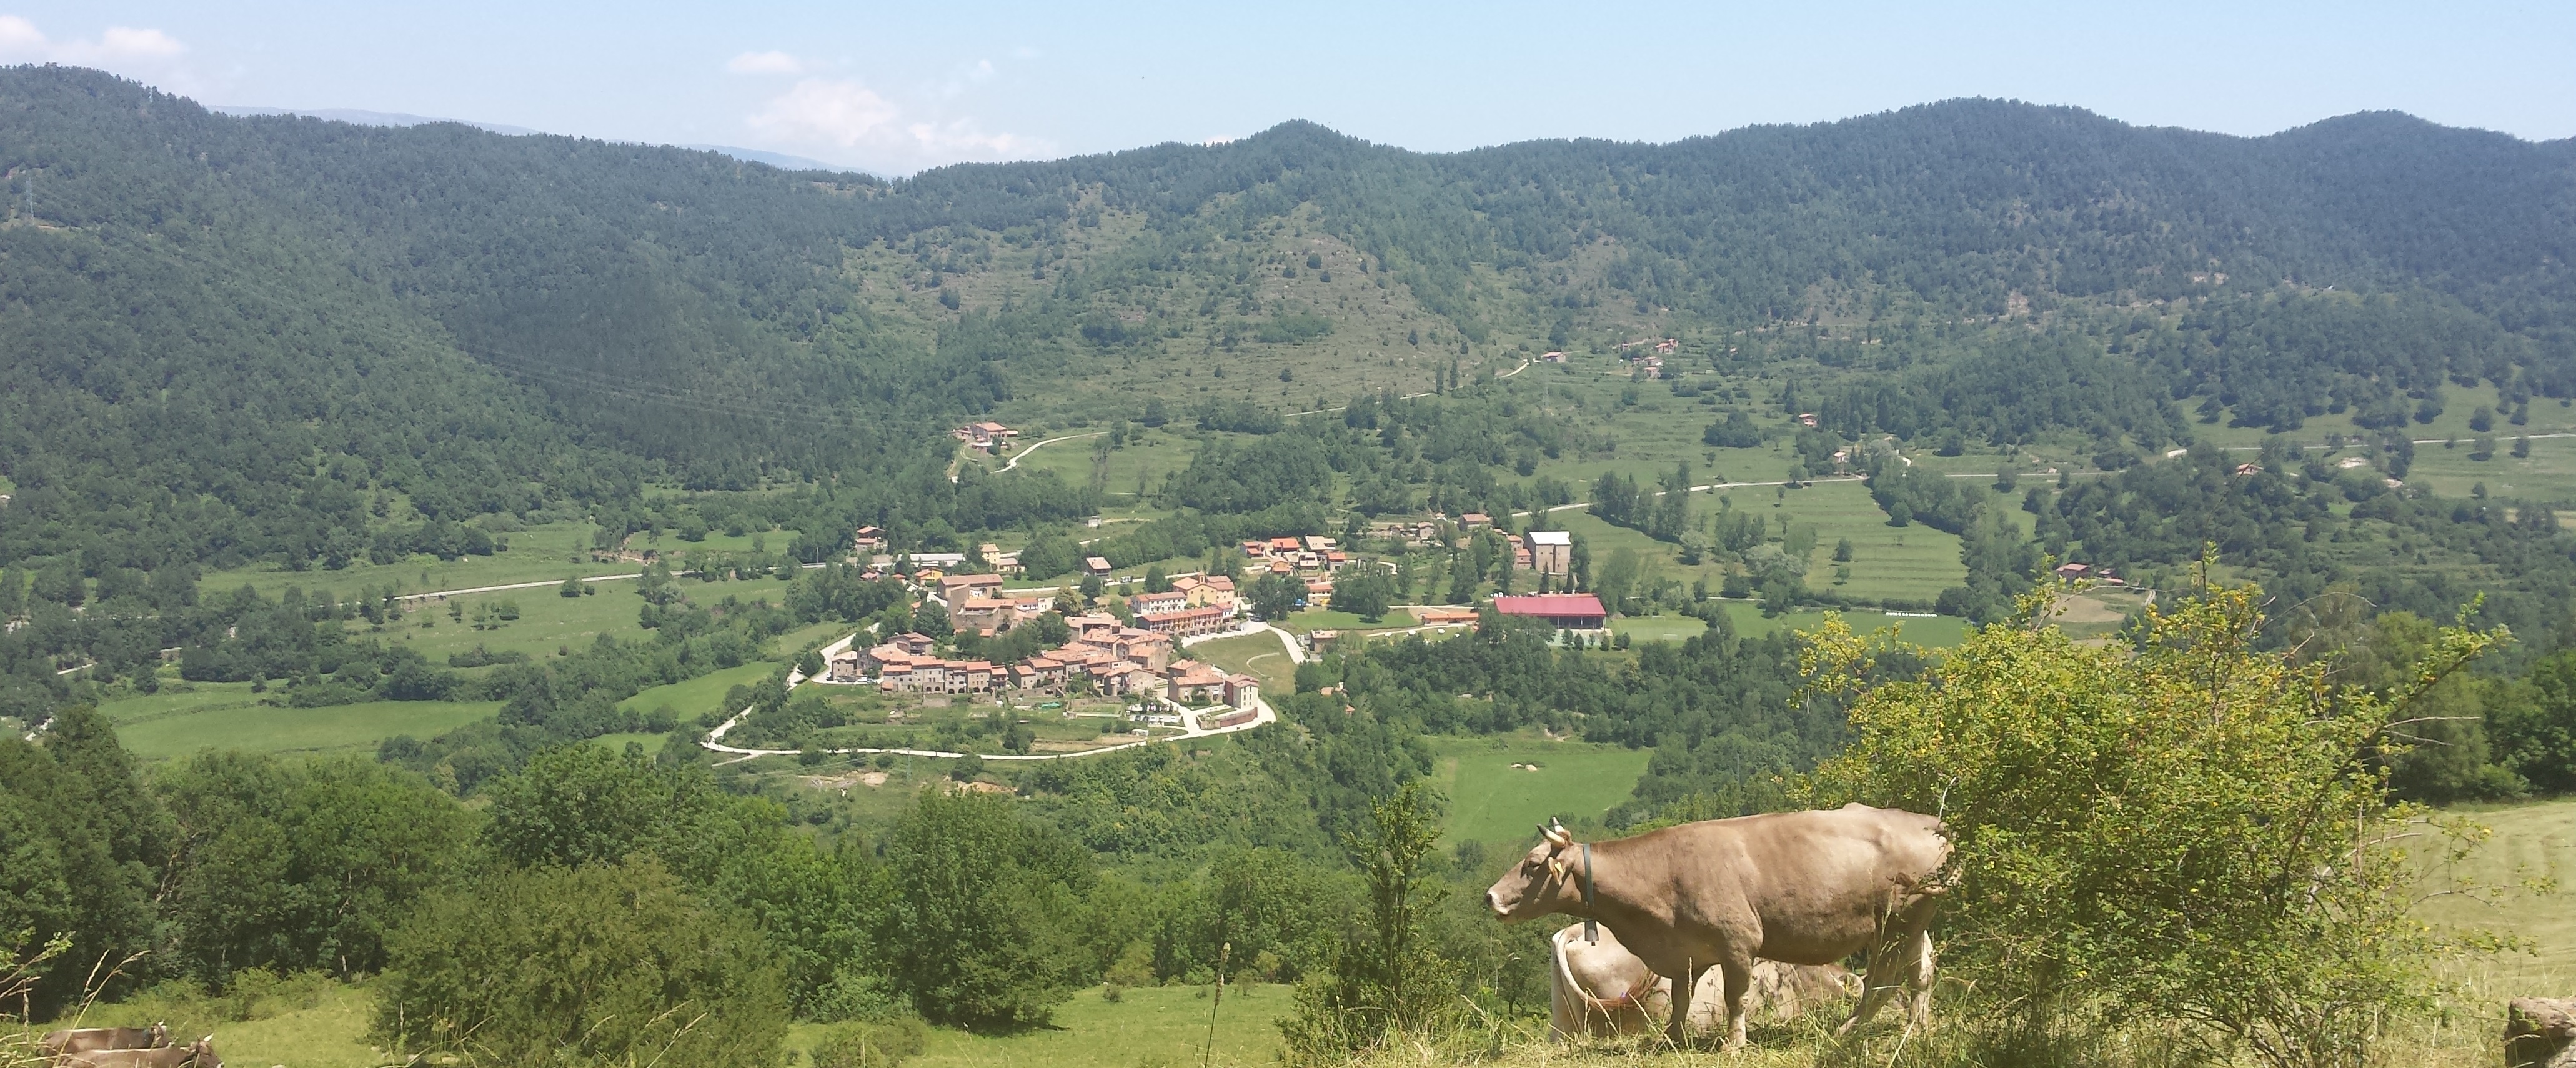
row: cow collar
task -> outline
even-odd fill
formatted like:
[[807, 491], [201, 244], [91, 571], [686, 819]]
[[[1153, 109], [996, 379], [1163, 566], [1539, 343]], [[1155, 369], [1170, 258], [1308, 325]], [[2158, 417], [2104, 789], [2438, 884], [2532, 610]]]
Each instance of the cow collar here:
[[1598, 926], [1596, 918], [1595, 895], [1596, 882], [1593, 875], [1592, 856], [1592, 844], [1587, 842], [1582, 844], [1583, 868], [1581, 891], [1585, 915], [1585, 939], [1587, 943], [1598, 943]]

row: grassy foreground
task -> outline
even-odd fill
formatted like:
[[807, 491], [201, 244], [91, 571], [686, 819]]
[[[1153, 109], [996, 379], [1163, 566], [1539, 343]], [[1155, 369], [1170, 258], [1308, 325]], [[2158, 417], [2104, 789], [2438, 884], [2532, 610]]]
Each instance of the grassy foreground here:
[[[1833, 1042], [1822, 1018], [1757, 1027], [1747, 1051], [1677, 1050], [1644, 1040], [1555, 1043], [1534, 1022], [1384, 1049], [1361, 1062], [1371, 1068], [1474, 1063], [1506, 1068], [1613, 1065], [1629, 1068], [1747, 1068], [2014, 1065], [2038, 1062], [1980, 1046], [1965, 1015], [1938, 1011], [1930, 1032], [1906, 1033], [1893, 1013], [1850, 1042]], [[2444, 964], [2440, 1013], [2396, 1024], [2379, 1050], [2377, 1063], [2435, 1068], [2485, 1068], [2496, 1063], [2503, 1002], [2514, 996], [2576, 993], [2576, 911], [2561, 898], [2519, 894], [2492, 907], [2451, 896], [2428, 901], [2421, 914], [2430, 922], [2487, 929], [2521, 938], [2526, 950]], [[1119, 1002], [1107, 1002], [1098, 986], [1078, 991], [1047, 1027], [999, 1037], [935, 1028], [915, 1068], [982, 1068], [1021, 1064], [1071, 1068], [1182, 1068], [1199, 1063], [1208, 1034], [1208, 987], [1127, 989]], [[226, 1063], [291, 1068], [369, 1068], [398, 1062], [363, 1038], [372, 997], [365, 987], [289, 979], [246, 1006], [231, 1000], [149, 993], [91, 1010], [83, 1025], [138, 1026], [165, 1019], [183, 1037], [213, 1032]], [[1443, 749], [1441, 774], [1456, 798], [1459, 829], [1527, 825], [1515, 807], [1579, 801], [1565, 789], [1495, 790], [1479, 784], [1521, 781], [1506, 766], [1514, 759], [1572, 771], [1624, 751], [1529, 740]], [[2456, 813], [2471, 816], [2496, 832], [2460, 874], [2500, 884], [2576, 872], [2576, 798]], [[1276, 1023], [1291, 1006], [1284, 986], [1229, 987], [1220, 1011], [1210, 1065], [1273, 1065], [1281, 1049]], [[2133, 1035], [2071, 1063], [2162, 1068], [2181, 1063], [2151, 1035]], [[796, 1025], [786, 1039], [795, 1065], [828, 1028], [822, 1025]]]

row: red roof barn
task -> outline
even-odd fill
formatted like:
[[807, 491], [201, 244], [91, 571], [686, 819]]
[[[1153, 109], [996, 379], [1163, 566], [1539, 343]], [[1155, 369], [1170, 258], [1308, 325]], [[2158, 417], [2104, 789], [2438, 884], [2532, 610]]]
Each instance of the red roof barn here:
[[1597, 596], [1590, 594], [1543, 594], [1522, 596], [1498, 595], [1492, 599], [1497, 612], [1504, 615], [1541, 619], [1560, 629], [1583, 630], [1597, 630], [1606, 626], [1606, 611]]

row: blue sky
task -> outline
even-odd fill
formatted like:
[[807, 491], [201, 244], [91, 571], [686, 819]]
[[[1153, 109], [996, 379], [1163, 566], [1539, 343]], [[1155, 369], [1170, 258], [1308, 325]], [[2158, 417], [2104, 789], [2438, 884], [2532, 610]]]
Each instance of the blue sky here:
[[0, 3], [0, 62], [59, 62], [104, 67], [210, 104], [359, 109], [457, 118], [602, 138], [754, 147], [895, 174], [954, 161], [1041, 157], [1232, 137], [1301, 117], [1377, 142], [1436, 152], [1549, 136], [1665, 141], [1758, 123], [1809, 123], [1964, 95], [2078, 105], [2130, 122], [2259, 135], [2362, 109], [2401, 109], [2440, 122], [2551, 140], [2576, 135], [2576, 3], [2123, 4], [1713, 3], [1408, 5], [1403, 3], [1205, 4], [946, 3], [728, 4], [491, 2], [393, 5], [251, 0], [220, 4], [102, 0]]

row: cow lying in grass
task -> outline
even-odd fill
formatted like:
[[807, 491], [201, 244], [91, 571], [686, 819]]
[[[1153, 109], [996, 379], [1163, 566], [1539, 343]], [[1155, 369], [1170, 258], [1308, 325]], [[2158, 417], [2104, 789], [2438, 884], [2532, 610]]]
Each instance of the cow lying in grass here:
[[[1557, 1038], [1610, 1036], [1651, 1033], [1670, 1014], [1670, 980], [1655, 974], [1608, 931], [1596, 931], [1596, 939], [1588, 942], [1581, 924], [1562, 929], [1552, 937], [1551, 1032]], [[1783, 1022], [1860, 993], [1860, 978], [1839, 965], [1791, 965], [1760, 959], [1753, 965], [1747, 1016]], [[1720, 1024], [1716, 1014], [1723, 1002], [1722, 973], [1714, 969], [1703, 975], [1693, 997], [1687, 1027], [1694, 1033], [1706, 1033]]]
[[147, 1049], [165, 1047], [169, 1044], [169, 1031], [165, 1023], [157, 1023], [147, 1028], [124, 1027], [60, 1029], [48, 1032], [41, 1037], [38, 1044], [39, 1053], [47, 1057], [58, 1057], [64, 1054], [116, 1049]]
[[1672, 826], [1621, 840], [1578, 845], [1560, 823], [1541, 828], [1543, 840], [1487, 891], [1488, 905], [1505, 922], [1559, 913], [1595, 919], [1657, 974], [1674, 979], [1666, 1034], [1676, 1044], [1686, 1038], [1692, 992], [1705, 971], [1716, 967], [1723, 976], [1730, 1048], [1745, 1041], [1744, 1008], [1756, 959], [1821, 966], [1866, 950], [1870, 960], [1865, 992], [1843, 1032], [1869, 1019], [1899, 981], [1914, 990], [1912, 1013], [1918, 1023], [1928, 1019], [1933, 959], [1928, 927], [1945, 884], [1940, 879], [1950, 849], [1934, 816], [1854, 805], [1835, 810], [1769, 814]]

